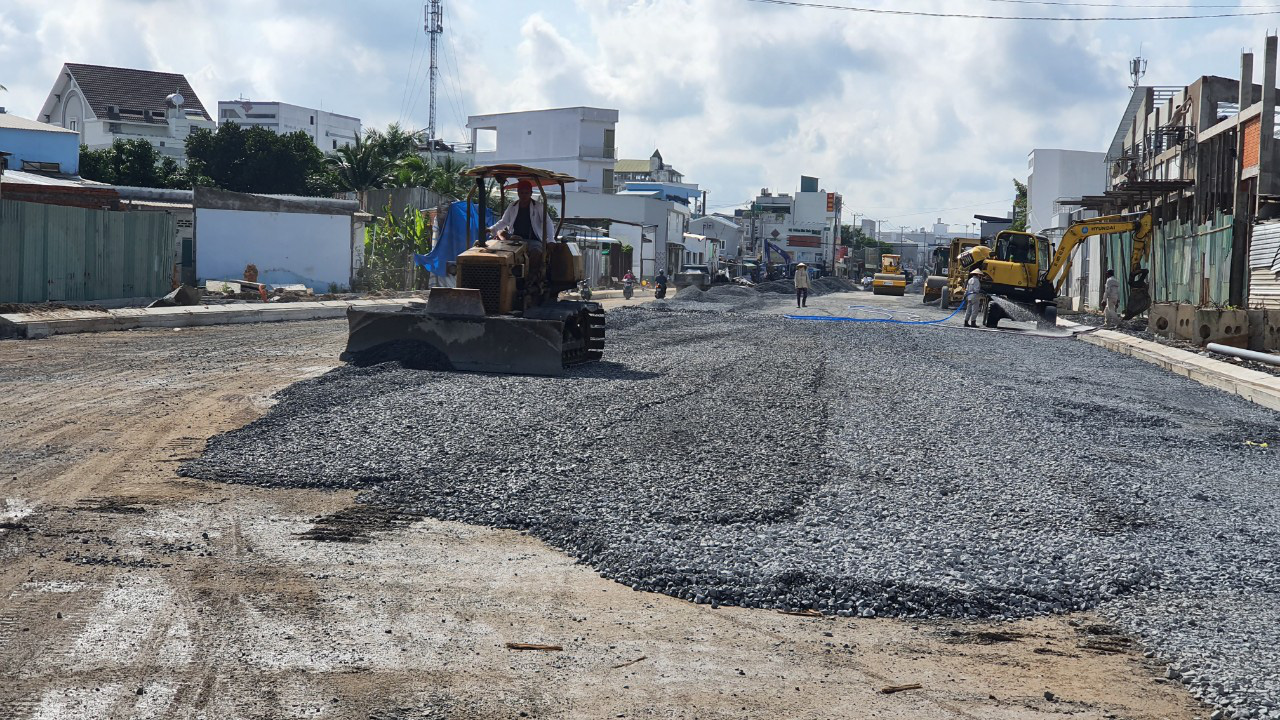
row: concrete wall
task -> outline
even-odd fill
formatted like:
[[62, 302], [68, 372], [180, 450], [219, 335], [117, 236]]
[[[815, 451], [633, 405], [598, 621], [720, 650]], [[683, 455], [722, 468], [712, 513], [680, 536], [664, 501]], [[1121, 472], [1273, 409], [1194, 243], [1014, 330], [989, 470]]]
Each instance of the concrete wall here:
[[331, 284], [349, 288], [352, 245], [351, 219], [350, 215], [331, 215], [224, 210], [200, 208], [196, 210], [196, 264], [198, 281], [241, 278], [247, 264], [255, 264], [259, 271], [258, 281], [275, 285], [301, 283], [317, 292], [326, 292]]
[[79, 135], [67, 132], [10, 128], [0, 128], [0, 151], [12, 153], [8, 160], [8, 167], [14, 170], [21, 169], [23, 161], [36, 162], [58, 162], [62, 172], [70, 174], [79, 174]]
[[271, 284], [303, 284], [317, 292], [326, 292], [331, 284], [348, 288], [356, 260], [355, 247], [359, 226], [353, 218], [358, 203], [324, 198], [277, 198], [198, 188], [194, 192], [196, 273], [198, 281], [241, 278], [246, 265], [252, 263], [259, 269], [259, 281]]

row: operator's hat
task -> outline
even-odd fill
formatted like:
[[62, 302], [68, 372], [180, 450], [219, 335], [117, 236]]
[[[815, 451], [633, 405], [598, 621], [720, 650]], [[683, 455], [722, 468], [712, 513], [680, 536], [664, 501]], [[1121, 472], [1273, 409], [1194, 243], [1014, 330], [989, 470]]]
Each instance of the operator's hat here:
[[969, 274], [970, 275], [982, 275], [982, 271], [977, 269], [973, 269]]
[[807, 264], [803, 262], [797, 263], [796, 267], [807, 267]]

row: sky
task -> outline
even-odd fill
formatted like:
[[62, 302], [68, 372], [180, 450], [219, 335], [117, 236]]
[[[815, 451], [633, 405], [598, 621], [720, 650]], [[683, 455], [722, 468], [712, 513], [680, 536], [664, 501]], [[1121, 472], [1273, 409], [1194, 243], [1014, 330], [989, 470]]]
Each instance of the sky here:
[[[818, 176], [823, 189], [844, 195], [844, 220], [878, 219], [883, 230], [928, 227], [940, 219], [955, 231], [969, 227], [975, 213], [1004, 215], [1012, 205], [1014, 178], [1026, 181], [1028, 152], [1035, 148], [1105, 151], [1129, 96], [1129, 59], [1140, 53], [1149, 60], [1143, 85], [1186, 85], [1203, 74], [1238, 78], [1241, 50], [1256, 52], [1258, 82], [1265, 36], [1280, 25], [1280, 0], [1136, 0], [812, 0], [817, 4], [899, 12], [1101, 19], [1252, 12], [1265, 15], [1214, 19], [1059, 21], [1003, 20], [862, 12], [748, 0], [446, 0], [437, 109], [441, 138], [463, 142], [467, 115], [583, 105], [619, 110], [616, 139], [621, 158], [647, 158], [655, 149], [689, 181], [707, 190], [709, 211], [731, 213], [766, 187], [776, 193], [798, 191], [800, 175]], [[37, 115], [64, 61], [183, 72], [207, 108], [234, 98], [287, 102], [359, 117], [368, 128], [398, 122], [417, 129], [427, 126], [427, 42], [418, 0], [0, 0], [0, 105], [25, 118]]]

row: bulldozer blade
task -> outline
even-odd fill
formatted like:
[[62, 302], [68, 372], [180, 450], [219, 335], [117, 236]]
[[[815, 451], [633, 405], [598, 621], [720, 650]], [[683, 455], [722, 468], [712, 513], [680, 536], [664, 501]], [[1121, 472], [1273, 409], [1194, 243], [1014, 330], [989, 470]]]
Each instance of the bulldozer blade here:
[[1124, 320], [1129, 320], [1147, 310], [1151, 304], [1149, 291], [1145, 286], [1131, 287], [1129, 289], [1129, 296], [1123, 314]]
[[[440, 294], [437, 303], [428, 302], [426, 310], [410, 307], [397, 310], [348, 309], [349, 338], [341, 359], [359, 365], [370, 365], [394, 359], [414, 368], [489, 373], [558, 376], [569, 366], [600, 359], [604, 345], [604, 313], [598, 303], [558, 302], [531, 309], [522, 317], [479, 314], [466, 294]], [[458, 312], [436, 312], [433, 308], [448, 308]]]

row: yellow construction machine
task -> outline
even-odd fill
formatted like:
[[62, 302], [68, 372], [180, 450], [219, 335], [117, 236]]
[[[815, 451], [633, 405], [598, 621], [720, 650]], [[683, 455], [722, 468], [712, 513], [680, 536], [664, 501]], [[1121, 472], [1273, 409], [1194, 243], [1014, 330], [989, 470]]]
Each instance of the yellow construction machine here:
[[905, 295], [907, 283], [901, 265], [901, 256], [894, 254], [883, 254], [881, 258], [881, 271], [873, 276], [872, 288], [875, 295], [894, 295], [901, 296]]
[[928, 276], [925, 281], [923, 302], [927, 304], [939, 300], [940, 307], [945, 309], [956, 299], [963, 296], [967, 276], [960, 266], [957, 258], [966, 250], [980, 244], [976, 238], [952, 238], [949, 248], [936, 248], [935, 253], [935, 270], [937, 274]]
[[1057, 310], [1056, 299], [1069, 274], [1073, 251], [1086, 237], [1127, 232], [1134, 233], [1128, 278], [1129, 300], [1124, 313], [1127, 319], [1149, 308], [1150, 298], [1147, 278], [1148, 270], [1142, 267], [1152, 229], [1153, 219], [1150, 212], [1100, 217], [1071, 223], [1054, 252], [1045, 236], [1005, 229], [997, 234], [992, 247], [978, 245], [959, 254], [959, 265], [964, 275], [976, 268], [982, 272], [981, 282], [983, 294], [1004, 302], [986, 302], [983, 319], [985, 327], [996, 328], [1000, 319], [1011, 317], [1005, 301], [1027, 308], [1045, 325], [1056, 325]]
[[[560, 293], [576, 287], [583, 278], [583, 262], [575, 243], [557, 241], [561, 224], [557, 223], [553, 237], [544, 238], [542, 263], [535, 263], [525, 238], [509, 234], [473, 243], [471, 233], [482, 226], [491, 180], [501, 187], [510, 181], [526, 181], [539, 189], [546, 209], [545, 185], [559, 185], [562, 205], [559, 217], [563, 219], [564, 185], [579, 180], [561, 173], [518, 165], [477, 166], [463, 173], [475, 180], [474, 206], [468, 204], [468, 247], [457, 256], [457, 288], [432, 287], [425, 303], [413, 303], [397, 310], [349, 309], [349, 338], [342, 359], [359, 363], [376, 361], [386, 353], [410, 353], [425, 360], [424, 366], [446, 370], [559, 376], [569, 366], [601, 359], [604, 346], [605, 316], [599, 303], [557, 300]], [[478, 219], [470, 216], [471, 207], [478, 207]]]

